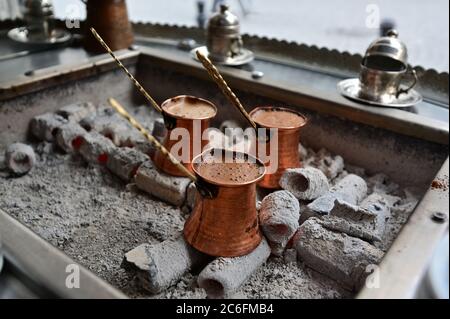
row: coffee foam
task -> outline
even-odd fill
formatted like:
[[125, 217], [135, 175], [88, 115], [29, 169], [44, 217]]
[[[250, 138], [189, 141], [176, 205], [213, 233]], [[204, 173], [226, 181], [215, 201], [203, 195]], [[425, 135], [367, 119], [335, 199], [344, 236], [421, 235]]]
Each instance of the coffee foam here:
[[196, 168], [200, 176], [207, 180], [222, 184], [239, 184], [251, 182], [259, 178], [262, 173], [262, 169], [259, 164], [251, 161], [250, 159], [238, 158], [224, 160], [223, 158], [211, 155], [206, 155], [201, 163], [197, 164]]
[[254, 121], [262, 126], [266, 127], [283, 128], [300, 127], [305, 124], [305, 119], [300, 115], [294, 112], [286, 110], [267, 108], [268, 109], [263, 109], [258, 110], [252, 114], [252, 118]]
[[213, 117], [216, 113], [216, 109], [212, 105], [206, 101], [192, 97], [186, 96], [174, 98], [163, 104], [163, 109], [171, 115], [188, 119], [202, 119], [209, 118]]

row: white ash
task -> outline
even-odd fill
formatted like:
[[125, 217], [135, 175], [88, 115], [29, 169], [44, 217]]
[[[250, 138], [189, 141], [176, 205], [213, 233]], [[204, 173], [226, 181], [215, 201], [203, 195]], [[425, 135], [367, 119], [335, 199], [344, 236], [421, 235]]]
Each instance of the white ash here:
[[151, 131], [153, 136], [159, 140], [161, 142], [162, 142], [167, 133], [167, 129], [165, 125], [164, 120], [161, 118], [159, 118], [154, 121], [152, 130]]
[[345, 164], [345, 171], [349, 174], [354, 174], [360, 176], [367, 176], [366, 181], [367, 181], [368, 176], [365, 169], [361, 167], [353, 165], [346, 163]]
[[99, 108], [96, 113], [88, 115], [80, 121], [80, 125], [88, 131], [95, 131], [100, 133], [106, 128], [113, 125], [120, 124], [128, 125], [128, 122], [120, 115], [110, 108]]
[[207, 297], [206, 291], [203, 289], [198, 287], [197, 276], [190, 273], [186, 273], [175, 286], [169, 288], [163, 293], [158, 296], [158, 298], [179, 299], [206, 299]]
[[369, 242], [378, 241], [384, 236], [386, 220], [388, 220], [390, 216], [390, 207], [388, 203], [381, 194], [373, 193], [366, 198], [365, 198], [359, 206], [355, 206], [343, 201], [337, 200], [329, 215], [330, 218], [323, 219], [330, 224], [327, 228], [343, 232], [349, 235], [360, 238]]
[[136, 148], [136, 149], [152, 158], [155, 153], [156, 150], [152, 143], [147, 140], [141, 133], [136, 130], [133, 129], [128, 132], [128, 135], [124, 143], [120, 146], [125, 147], [129, 147]]
[[283, 174], [280, 180], [280, 186], [284, 189], [290, 192], [297, 198], [301, 200], [314, 200], [328, 192], [330, 186], [327, 178], [323, 172], [318, 169], [311, 167], [305, 168], [287, 169]]
[[[423, 192], [415, 188], [412, 192], [407, 188], [402, 188], [383, 173], [379, 173], [371, 175], [368, 174], [365, 168], [352, 165], [348, 163], [344, 163], [345, 165], [344, 170], [329, 183], [336, 184], [350, 174], [358, 175], [364, 179], [367, 183], [368, 195], [372, 194], [375, 190], [386, 200], [390, 210], [390, 216], [386, 221], [384, 236], [381, 238], [381, 242], [375, 242], [376, 246], [384, 251], [387, 251], [416, 206], [420, 197]], [[307, 149], [308, 155], [306, 162], [313, 162], [317, 154], [311, 149]], [[302, 213], [306, 210], [307, 202], [301, 200], [300, 204]], [[306, 219], [306, 214], [302, 214], [301, 219], [301, 223]], [[333, 156], [331, 153], [329, 156]]]
[[195, 205], [197, 196], [197, 189], [196, 184], [192, 182], [189, 185], [187, 188], [186, 193], [186, 199], [184, 204], [182, 208], [183, 213], [187, 214], [191, 213]]
[[416, 207], [419, 201], [420, 195], [408, 191], [408, 189], [404, 189], [400, 195], [401, 200], [391, 207], [391, 215], [389, 219], [386, 224], [385, 237], [380, 247], [383, 251], [387, 251], [401, 230], [402, 226], [408, 221], [410, 215]]
[[98, 132], [100, 133], [111, 140], [116, 146], [120, 146], [124, 145], [127, 141], [130, 135], [130, 131], [135, 130], [128, 125], [127, 121], [126, 123], [121, 117], [121, 121], [113, 122], [109, 123], [103, 128], [99, 131]]
[[125, 254], [124, 262], [137, 270], [139, 277], [144, 288], [152, 293], [160, 293], [172, 285], [177, 284], [181, 277], [190, 270], [201, 265], [205, 266], [209, 257], [193, 248], [184, 240], [183, 235], [175, 240], [167, 240], [155, 245], [143, 244], [133, 249]]
[[308, 156], [308, 151], [306, 147], [304, 147], [300, 142], [299, 145], [298, 149], [301, 161], [304, 161]]
[[291, 263], [297, 263], [297, 253], [296, 249], [292, 248], [289, 248], [284, 251], [283, 256], [284, 261], [286, 264]]
[[68, 120], [59, 115], [52, 113], [47, 113], [34, 117], [30, 122], [30, 131], [38, 140], [51, 142], [55, 140], [54, 139], [56, 133], [56, 129], [63, 125], [68, 123]]
[[109, 154], [115, 151], [115, 146], [111, 140], [96, 132], [91, 132], [81, 137], [82, 141], [79, 150], [79, 152], [81, 155], [87, 162], [95, 164], [96, 163], [101, 163], [106, 164]]
[[258, 212], [258, 214], [261, 208], [262, 202], [262, 201], [256, 200], [256, 209]]
[[177, 237], [182, 231], [185, 220], [178, 210], [169, 205], [153, 199], [145, 194], [126, 191], [124, 184], [104, 168], [97, 165], [88, 165], [79, 157], [52, 152], [48, 154], [37, 155], [36, 167], [29, 174], [16, 179], [0, 178], [0, 207], [54, 245], [107, 281], [132, 296], [140, 297], [148, 295], [138, 291], [130, 279], [133, 275], [121, 268], [124, 253], [143, 243], [151, 243], [155, 244], [168, 239]]
[[355, 291], [359, 289], [367, 275], [366, 267], [370, 265], [377, 265], [383, 256], [383, 252], [363, 240], [340, 233], [330, 231], [320, 225], [320, 220], [315, 218], [311, 218], [302, 224], [294, 238], [294, 247], [296, 248], [299, 260], [315, 270], [337, 281], [349, 289]]
[[[98, 118], [93, 118], [92, 121], [94, 124], [91, 129], [94, 130], [111, 139], [116, 146], [122, 146], [135, 147], [144, 153], [149, 154], [154, 152], [154, 147], [140, 132], [129, 124], [123, 117], [118, 114], [114, 114], [111, 116], [101, 116]], [[145, 116], [144, 121], [140, 120], [140, 124], [159, 141], [162, 142], [163, 139], [167, 130], [166, 129], [162, 118], [146, 117]], [[147, 113], [142, 111], [140, 107], [137, 111], [129, 113], [136, 113], [134, 114]]]
[[311, 150], [307, 152], [309, 156], [304, 162], [304, 166], [307, 167], [311, 166], [321, 170], [328, 178], [332, 180], [338, 176], [344, 169], [344, 161], [342, 157], [338, 155], [331, 155], [328, 151], [324, 149], [320, 149], [317, 153]]
[[139, 120], [139, 121], [147, 130], [152, 131], [154, 128], [155, 124], [157, 121], [159, 122], [163, 121], [162, 115], [154, 109], [151, 105], [147, 104], [132, 108], [128, 110], [135, 118]]
[[262, 268], [261, 266], [239, 291], [243, 298], [256, 299], [333, 299], [349, 298], [353, 295], [348, 291], [342, 288], [334, 281], [300, 264], [294, 263], [285, 264], [281, 258], [275, 258], [271, 257]]
[[270, 255], [270, 248], [266, 240], [263, 238], [261, 242], [255, 250], [244, 256], [229, 258], [218, 258], [213, 261], [203, 269], [198, 278], [198, 283], [200, 287], [205, 289], [209, 298], [231, 298], [237, 291], [259, 267], [261, 267]]
[[300, 208], [298, 200], [290, 193], [286, 191], [277, 191], [265, 197], [262, 202], [259, 212], [260, 226], [264, 234], [269, 241], [273, 255], [281, 256], [288, 242], [297, 230], [299, 226]]
[[386, 193], [382, 193], [382, 196], [386, 201], [389, 207], [391, 208], [395, 206], [400, 203], [402, 199], [400, 196], [392, 195]]
[[[125, 147], [130, 147], [135, 148], [141, 152], [151, 157], [155, 154], [155, 148], [152, 143], [147, 140], [139, 131], [132, 127], [123, 117], [118, 114], [109, 106], [105, 106], [98, 109], [96, 113], [91, 114], [80, 121], [81, 126], [90, 131], [94, 131], [103, 135], [111, 140], [116, 146]], [[159, 115], [155, 115], [152, 111], [149, 111], [149, 107], [142, 106], [134, 109], [129, 112], [138, 119], [142, 126], [153, 135], [157, 140], [162, 141], [166, 132], [163, 119]]]
[[70, 121], [71, 122], [77, 123], [84, 118], [90, 115], [91, 114], [95, 114], [96, 110], [96, 108], [94, 104], [90, 102], [82, 102], [80, 103], [70, 104], [59, 109], [56, 113], [57, 114]]
[[36, 160], [35, 153], [32, 147], [26, 144], [20, 143], [13, 143], [7, 147], [5, 154], [5, 162], [6, 166], [12, 174], [19, 176], [26, 174], [34, 167]]
[[[41, 143], [35, 146], [37, 160], [35, 169], [23, 177], [12, 179], [0, 174], [0, 207], [29, 227], [38, 234], [101, 277], [133, 298], [206, 298], [206, 292], [197, 286], [197, 273], [188, 272], [174, 285], [157, 295], [150, 295], [141, 289], [136, 273], [128, 271], [121, 267], [123, 256], [126, 252], [144, 243], [155, 244], [171, 238], [176, 238], [182, 230], [186, 218], [177, 209], [136, 190], [131, 183], [128, 188], [116, 177], [104, 168], [97, 165], [87, 164], [76, 155], [63, 155], [55, 152], [51, 143]], [[244, 298], [348, 298], [355, 296], [334, 281], [301, 264], [286, 261], [282, 258], [271, 258], [255, 272], [236, 294]], [[389, 203], [395, 203], [390, 217], [386, 224], [386, 234], [382, 242], [384, 252], [388, 249], [413, 210], [422, 193], [418, 193], [408, 197], [409, 193], [400, 189], [389, 195], [394, 199]], [[354, 170], [347, 163], [344, 171], [357, 174], [367, 180], [369, 177], [362, 168]], [[138, 118], [141, 122], [152, 121], [152, 117]], [[314, 156], [314, 151], [308, 149], [308, 156]], [[300, 202], [302, 208], [308, 203]]]
[[88, 132], [77, 123], [70, 122], [63, 125], [56, 130], [55, 141], [56, 139], [56, 144], [59, 148], [67, 153], [76, 152], [74, 143], [76, 139], [80, 139], [86, 135]]
[[386, 194], [394, 193], [399, 190], [400, 186], [397, 184], [391, 181], [388, 176], [382, 173], [380, 173], [372, 176], [367, 179], [367, 184], [370, 192], [379, 193], [388, 193]]
[[114, 174], [126, 182], [130, 182], [135, 175], [137, 171], [141, 164], [148, 160], [147, 156], [139, 151], [133, 148], [124, 147], [122, 148], [116, 148], [113, 152], [109, 154], [108, 159], [106, 165], [109, 170]]
[[85, 130], [90, 131], [94, 129], [96, 119], [98, 122], [98, 118], [103, 117], [103, 118], [107, 118], [113, 115], [115, 111], [111, 108], [107, 107], [98, 107], [95, 113], [88, 114], [88, 115], [83, 118], [78, 122]]
[[370, 212], [375, 218], [373, 222], [375, 231], [377, 233], [381, 236], [384, 236], [385, 225], [387, 220], [390, 218], [390, 206], [388, 202], [383, 195], [374, 192], [363, 200], [360, 205], [361, 209], [367, 211], [361, 216], [357, 217], [361, 219], [370, 215], [366, 212]]
[[162, 172], [157, 169], [149, 159], [141, 165], [137, 171], [135, 177], [135, 182], [138, 188], [153, 196], [178, 207], [182, 206], [185, 201], [186, 197], [187, 188], [191, 182], [189, 178], [172, 176]]
[[34, 146], [34, 148], [36, 155], [40, 156], [41, 159], [44, 159], [48, 157], [48, 155], [54, 152], [56, 152], [56, 148], [54, 143], [43, 141]]
[[[155, 154], [156, 150], [155, 146], [135, 128], [132, 128], [127, 131], [123, 133], [120, 139], [120, 147], [131, 147], [136, 149], [152, 158]], [[140, 122], [147, 131], [161, 143], [163, 143], [164, 137], [167, 131], [165, 127], [164, 122], [161, 118], [150, 118], [150, 120], [147, 116], [145, 121]], [[137, 112], [138, 114], [143, 112]]]
[[355, 174], [349, 174], [335, 185], [325, 194], [315, 200], [311, 203], [307, 205], [307, 209], [302, 214], [302, 221], [314, 216], [319, 217], [324, 215], [328, 215], [333, 208], [336, 200], [341, 200], [353, 205], [359, 204], [367, 195], [367, 186], [365, 180]]
[[332, 216], [324, 216], [320, 219], [317, 219], [317, 222], [322, 226], [328, 230], [345, 234], [368, 242], [369, 243], [373, 244], [377, 247], [377, 243], [381, 241], [381, 237], [376, 234], [375, 232], [370, 229], [368, 229], [361, 224], [349, 221], [345, 219]]

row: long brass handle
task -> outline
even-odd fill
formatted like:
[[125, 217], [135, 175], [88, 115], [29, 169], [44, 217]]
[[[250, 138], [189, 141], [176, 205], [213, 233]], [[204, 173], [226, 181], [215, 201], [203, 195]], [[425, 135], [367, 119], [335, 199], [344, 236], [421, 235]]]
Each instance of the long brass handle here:
[[251, 118], [244, 108], [242, 104], [238, 98], [233, 92], [224, 79], [218, 70], [209, 59], [198, 50], [197, 49], [196, 54], [199, 60], [203, 65], [209, 74], [219, 87], [223, 93], [229, 100], [241, 113], [255, 130], [257, 130], [257, 126], [255, 122]]
[[97, 40], [103, 47], [111, 56], [127, 75], [138, 89], [150, 103], [157, 111], [161, 113], [162, 111], [161, 107], [158, 104], [143, 87], [137, 80], [128, 70], [123, 64], [116, 56], [106, 43], [96, 31], [94, 28], [90, 28], [91, 31], [94, 36]]
[[197, 182], [197, 177], [193, 174], [183, 165], [162, 145], [136, 120], [125, 110], [123, 106], [120, 105], [118, 101], [113, 98], [109, 98], [108, 101], [111, 106], [122, 116], [135, 128], [149, 141], [165, 156], [182, 172], [189, 178], [194, 182]]

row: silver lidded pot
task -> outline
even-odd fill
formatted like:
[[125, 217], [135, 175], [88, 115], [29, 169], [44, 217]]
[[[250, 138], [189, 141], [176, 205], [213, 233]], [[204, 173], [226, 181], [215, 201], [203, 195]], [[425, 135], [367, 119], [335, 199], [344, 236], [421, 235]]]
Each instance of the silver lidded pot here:
[[240, 34], [240, 25], [238, 17], [229, 11], [229, 7], [226, 5], [220, 5], [220, 11], [213, 15], [209, 20], [207, 28], [207, 46], [210, 59], [217, 62], [226, 62], [229, 58], [234, 58], [242, 54], [243, 44], [242, 38]]
[[54, 11], [53, 4], [51, 0], [21, 0], [20, 3], [22, 13], [25, 21], [27, 25], [28, 32], [30, 37], [43, 38], [48, 38], [52, 37], [54, 29]]
[[[366, 52], [361, 64], [361, 69], [359, 78], [360, 86], [360, 96], [365, 99], [388, 104], [398, 99], [400, 95], [408, 93], [417, 83], [417, 76], [415, 71], [408, 65], [408, 54], [406, 46], [403, 42], [398, 39], [398, 32], [394, 30], [389, 30], [386, 36], [382, 37], [371, 43]], [[409, 82], [409, 84], [404, 83]]]
[[399, 35], [397, 31], [392, 29], [387, 32], [387, 35], [382, 37], [371, 43], [366, 52], [362, 62], [364, 66], [380, 69], [385, 69], [391, 71], [405, 69], [408, 65], [408, 53], [406, 45], [398, 38]]

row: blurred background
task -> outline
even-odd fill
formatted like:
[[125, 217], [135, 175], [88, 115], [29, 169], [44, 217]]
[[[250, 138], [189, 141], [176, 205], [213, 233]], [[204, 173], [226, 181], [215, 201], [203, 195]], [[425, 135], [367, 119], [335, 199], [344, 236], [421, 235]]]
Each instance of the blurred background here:
[[[449, 68], [449, 0], [443, 0], [333, 0], [227, 0], [226, 2], [241, 19], [242, 31], [246, 33], [286, 40], [356, 53], [363, 53], [370, 41], [378, 36], [380, 23], [387, 22], [392, 24], [399, 30], [401, 38], [409, 48], [411, 64], [448, 72]], [[198, 26], [199, 10], [199, 2], [204, 4], [203, 11], [206, 19], [221, 1], [213, 0], [127, 0], [131, 21], [152, 22], [191, 26]], [[57, 16], [63, 18], [69, 15], [78, 15], [81, 19], [85, 14], [85, 9], [81, 7], [78, 13], [75, 7], [80, 5], [80, 0], [56, 0], [54, 3]]]
[[[430, 1], [416, 0], [285, 0], [278, 1], [267, 0], [163, 0], [127, 0], [131, 21], [162, 23], [190, 26], [197, 26], [207, 19], [209, 15], [219, 7], [220, 3], [226, 2], [241, 19], [243, 33], [271, 37], [355, 53], [363, 53], [369, 41], [378, 36], [380, 23], [394, 26], [399, 30], [401, 38], [408, 45], [411, 64], [448, 72], [449, 69], [449, 0], [434, 0]], [[80, 0], [54, 0], [54, 4], [57, 17], [63, 19], [67, 17], [84, 19], [85, 10]], [[0, 20], [13, 15], [17, 10], [17, 0], [0, 0]]]

